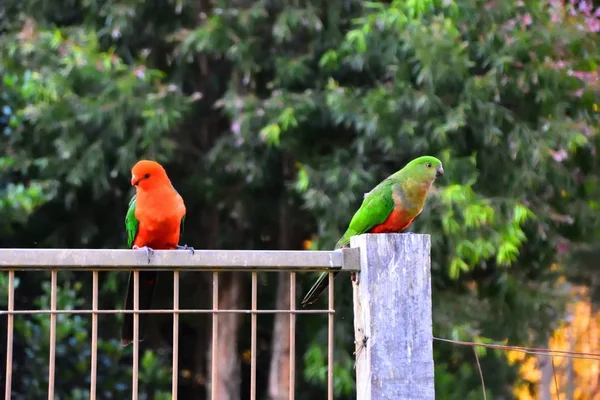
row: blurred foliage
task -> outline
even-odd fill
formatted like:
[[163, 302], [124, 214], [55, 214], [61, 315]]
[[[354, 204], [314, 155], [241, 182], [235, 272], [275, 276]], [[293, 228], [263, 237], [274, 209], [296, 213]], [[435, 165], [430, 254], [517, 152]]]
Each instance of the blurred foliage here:
[[[511, 344], [544, 343], [562, 316], [568, 284], [558, 279], [563, 274], [594, 285], [589, 261], [573, 270], [570, 254], [598, 239], [598, 95], [597, 68], [599, 53], [594, 14], [573, 2], [565, 5], [556, 1], [507, 2], [420, 0], [382, 2], [340, 1], [168, 1], [164, 2], [64, 0], [58, 2], [5, 0], [0, 6], [0, 127], [3, 133], [0, 160], [0, 239], [5, 247], [124, 247], [123, 217], [129, 194], [129, 168], [141, 156], [163, 161], [189, 208], [185, 242], [199, 248], [302, 248], [305, 239], [313, 249], [330, 249], [369, 189], [417, 155], [432, 154], [443, 160], [446, 173], [410, 230], [432, 234], [435, 335], [468, 340], [509, 340]], [[437, 393], [449, 399], [480, 398], [480, 379], [471, 349], [435, 343]], [[321, 395], [326, 379], [325, 324], [317, 317], [309, 317], [298, 328], [298, 343], [304, 354], [298, 399]], [[353, 398], [351, 286], [342, 277], [336, 288], [336, 361], [335, 390], [338, 398]], [[89, 320], [65, 317], [65, 357], [71, 376], [61, 378], [64, 398], [83, 396]], [[35, 396], [45, 367], [45, 317], [20, 320], [16, 335], [24, 349], [39, 349], [18, 374], [24, 394]], [[518, 370], [499, 352], [479, 355], [486, 375], [488, 398], [508, 398]], [[114, 326], [103, 331], [104, 389], [116, 394], [128, 385]], [[142, 359], [144, 381], [163, 391], [168, 362], [160, 352], [164, 342]], [[40, 278], [22, 276], [20, 306], [36, 307], [35, 296], [46, 296]], [[76, 286], [83, 278], [76, 274], [66, 276], [64, 306], [74, 307], [89, 291]], [[119, 305], [124, 279], [111, 276], [103, 286], [102, 301], [106, 307]], [[261, 298], [274, 303], [273, 278], [261, 280]], [[197, 335], [184, 333], [191, 346], [206, 346]], [[181, 361], [199, 377], [198, 361]], [[189, 327], [200, 333], [207, 328], [190, 320]], [[308, 289], [312, 275], [302, 278], [302, 287]]]
[[[525, 378], [524, 382], [514, 388], [515, 397], [521, 400], [535, 400], [540, 392], [544, 392], [553, 397], [580, 399], [590, 398], [590, 394], [598, 393], [600, 383], [595, 369], [598, 361], [593, 359], [556, 357], [553, 362], [549, 358], [512, 351], [508, 354], [509, 359], [520, 363], [520, 375]], [[600, 344], [596, 338], [600, 327], [600, 312], [595, 310], [589, 296], [589, 288], [574, 286], [571, 291], [574, 300], [567, 308], [568, 316], [553, 333], [549, 339], [547, 347], [555, 351], [567, 351], [583, 353], [598, 353], [600, 349]]]

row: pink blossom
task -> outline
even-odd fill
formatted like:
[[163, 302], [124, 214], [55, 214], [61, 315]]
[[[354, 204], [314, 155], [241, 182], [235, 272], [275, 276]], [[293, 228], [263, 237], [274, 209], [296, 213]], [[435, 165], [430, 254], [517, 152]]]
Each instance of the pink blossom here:
[[569, 249], [568, 243], [566, 241], [562, 240], [556, 244], [556, 250], [558, 254], [562, 254], [566, 253]]
[[560, 151], [553, 152], [555, 151], [550, 151], [552, 158], [557, 162], [561, 162], [565, 159], [566, 159], [568, 155], [566, 151], [563, 149], [558, 150]]
[[231, 131], [235, 134], [239, 134], [240, 132], [241, 125], [240, 124], [238, 121], [234, 121], [231, 126]]
[[145, 66], [139, 66], [135, 68], [134, 72], [136, 76], [140, 79], [144, 79], [145, 77]]

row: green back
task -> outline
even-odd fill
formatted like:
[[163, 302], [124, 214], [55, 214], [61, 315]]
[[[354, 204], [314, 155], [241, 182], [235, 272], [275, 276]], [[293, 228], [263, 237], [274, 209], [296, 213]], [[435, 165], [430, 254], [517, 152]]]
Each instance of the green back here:
[[[138, 232], [139, 222], [135, 215], [136, 205], [136, 194], [131, 199], [129, 203], [128, 210], [126, 216], [125, 222], [127, 235], [127, 243], [129, 248], [132, 247]], [[181, 221], [180, 226], [180, 237], [182, 236], [184, 231], [185, 215], [184, 215]]]
[[125, 222], [127, 234], [127, 244], [130, 249], [132, 247], [138, 232], [139, 224], [139, 220], [135, 217], [136, 201], [136, 194], [131, 199], [129, 203], [128, 210], [126, 216]]
[[345, 246], [349, 243], [352, 236], [363, 234], [371, 229], [375, 226], [385, 221], [393, 209], [394, 203], [392, 194], [394, 181], [389, 176], [372, 190], [372, 191], [366, 194], [362, 204], [351, 220], [348, 228], [336, 245], [335, 249], [341, 248]]
[[[371, 192], [367, 193], [360, 208], [354, 215], [347, 230], [335, 246], [336, 250], [349, 244], [351, 236], [359, 235], [367, 232], [377, 225], [383, 223], [388, 217], [394, 208], [393, 192], [402, 200], [403, 206], [417, 214], [421, 209], [427, 195], [427, 191], [415, 190], [415, 188], [422, 187], [422, 183], [433, 182], [436, 176], [436, 169], [442, 164], [436, 157], [424, 156], [413, 160], [400, 170], [388, 177], [374, 188]], [[426, 164], [430, 164], [430, 168], [425, 168]]]

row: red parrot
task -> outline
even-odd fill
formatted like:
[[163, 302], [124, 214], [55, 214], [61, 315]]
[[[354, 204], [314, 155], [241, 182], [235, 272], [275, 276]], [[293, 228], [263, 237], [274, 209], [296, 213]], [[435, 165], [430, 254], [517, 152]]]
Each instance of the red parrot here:
[[[130, 201], [125, 221], [128, 240], [128, 247], [145, 251], [150, 262], [153, 249], [161, 250], [180, 249], [188, 249], [194, 252], [193, 248], [186, 245], [179, 247], [180, 236], [183, 232], [186, 210], [183, 199], [174, 188], [163, 167], [158, 162], [147, 160], [141, 160], [135, 164], [132, 170], [131, 184], [136, 188], [136, 193]], [[157, 271], [140, 271], [139, 302], [140, 310], [149, 309], [151, 304], [157, 277]], [[121, 341], [123, 345], [129, 345], [133, 340], [133, 314], [125, 314], [121, 332]], [[130, 272], [127, 292], [125, 300], [125, 310], [133, 309], [133, 272]], [[141, 314], [139, 324], [140, 332], [139, 337], [141, 341], [144, 337], [142, 326], [146, 315]]]

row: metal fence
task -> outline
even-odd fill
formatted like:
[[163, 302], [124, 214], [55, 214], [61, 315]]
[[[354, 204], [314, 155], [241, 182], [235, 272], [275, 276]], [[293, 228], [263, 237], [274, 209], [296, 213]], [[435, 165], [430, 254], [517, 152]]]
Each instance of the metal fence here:
[[[50, 314], [50, 323], [48, 385], [48, 399], [54, 399], [57, 314], [91, 314], [92, 319], [90, 373], [90, 399], [96, 399], [97, 364], [98, 360], [98, 315], [103, 314], [133, 313], [133, 326], [132, 399], [138, 399], [139, 341], [139, 314], [169, 313], [173, 315], [172, 380], [172, 398], [177, 399], [179, 369], [178, 360], [179, 315], [186, 313], [195, 314], [208, 313], [212, 314], [212, 345], [211, 354], [215, 354], [219, 338], [218, 333], [219, 315], [225, 313], [251, 314], [251, 371], [250, 398], [256, 400], [256, 374], [257, 314], [284, 313], [290, 315], [289, 399], [294, 400], [295, 376], [295, 332], [296, 314], [328, 314], [328, 364], [327, 399], [333, 400], [333, 357], [334, 309], [333, 270], [359, 271], [360, 266], [359, 249], [346, 249], [334, 251], [253, 251], [197, 250], [193, 255], [188, 251], [155, 251], [149, 264], [145, 252], [129, 250], [65, 249], [0, 249], [0, 270], [8, 273], [8, 308], [0, 313], [7, 316], [7, 326], [5, 400], [11, 399], [14, 332], [14, 315]], [[126, 271], [134, 270], [134, 310], [98, 309], [98, 271]], [[51, 271], [51, 294], [50, 309], [15, 310], [15, 271]], [[139, 310], [139, 270], [173, 271], [173, 309]], [[57, 309], [58, 271], [89, 271], [92, 275], [92, 309], [63, 310]], [[328, 309], [324, 310], [296, 310], [296, 273], [300, 271], [325, 271], [329, 271]], [[257, 308], [257, 275], [258, 271], [284, 271], [290, 273], [290, 309], [261, 310]], [[212, 309], [180, 309], [179, 271], [212, 271]], [[219, 310], [219, 275], [220, 271], [244, 271], [251, 274], [251, 309]], [[211, 357], [211, 382], [216, 382], [216, 357]], [[211, 385], [211, 400], [217, 400], [215, 385]]]

